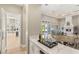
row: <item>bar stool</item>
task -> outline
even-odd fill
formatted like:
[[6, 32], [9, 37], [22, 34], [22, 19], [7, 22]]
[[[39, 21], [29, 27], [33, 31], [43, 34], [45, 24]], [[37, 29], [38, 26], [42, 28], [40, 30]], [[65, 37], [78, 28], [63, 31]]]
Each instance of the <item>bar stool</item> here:
[[68, 44], [68, 42], [63, 42], [63, 44], [67, 46]]
[[74, 41], [74, 48], [78, 48], [79, 40], [78, 38], [75, 38]]

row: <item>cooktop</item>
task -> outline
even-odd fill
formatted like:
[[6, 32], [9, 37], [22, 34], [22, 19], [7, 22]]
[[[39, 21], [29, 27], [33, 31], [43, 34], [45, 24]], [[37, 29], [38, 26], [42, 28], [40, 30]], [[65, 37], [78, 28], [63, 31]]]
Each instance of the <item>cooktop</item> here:
[[41, 42], [39, 39], [38, 42], [39, 42], [48, 47], [48, 48], [52, 48], [56, 46], [57, 44], [58, 46], [58, 42], [56, 41], [52, 42], [54, 41], [47, 41]]

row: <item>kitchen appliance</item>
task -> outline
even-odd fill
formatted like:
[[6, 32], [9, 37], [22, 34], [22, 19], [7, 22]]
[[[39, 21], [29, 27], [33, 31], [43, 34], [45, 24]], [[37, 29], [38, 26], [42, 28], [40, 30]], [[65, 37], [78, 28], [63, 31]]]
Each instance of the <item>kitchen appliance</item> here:
[[46, 46], [50, 48], [52, 48], [57, 45], [58, 45], [58, 42], [56, 40], [55, 42], [51, 41], [46, 41], [42, 42], [39, 40], [38, 39], [39, 42]]

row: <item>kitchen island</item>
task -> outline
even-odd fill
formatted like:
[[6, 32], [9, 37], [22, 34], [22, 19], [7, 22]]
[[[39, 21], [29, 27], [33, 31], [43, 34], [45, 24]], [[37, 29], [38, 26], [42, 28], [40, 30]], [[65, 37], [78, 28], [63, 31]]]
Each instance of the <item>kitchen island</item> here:
[[31, 36], [29, 40], [30, 42], [29, 47], [30, 45], [29, 49], [29, 53], [32, 54], [40, 54], [41, 52], [39, 51], [41, 51], [46, 54], [78, 54], [79, 52], [79, 50], [66, 46], [62, 44], [58, 43], [58, 45], [52, 48], [49, 48], [42, 44], [38, 42], [39, 38], [39, 36], [33, 35], [35, 36]]

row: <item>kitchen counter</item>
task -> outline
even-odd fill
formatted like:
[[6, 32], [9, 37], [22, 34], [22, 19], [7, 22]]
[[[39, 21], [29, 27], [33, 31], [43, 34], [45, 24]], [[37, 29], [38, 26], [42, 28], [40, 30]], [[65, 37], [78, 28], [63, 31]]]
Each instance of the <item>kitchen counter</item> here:
[[44, 53], [49, 54], [78, 54], [79, 52], [79, 50], [66, 46], [59, 43], [58, 44], [58, 45], [52, 48], [49, 48], [42, 44], [38, 42], [39, 38], [39, 37], [35, 35], [36, 36], [31, 36], [30, 39], [30, 43], [32, 43], [38, 47], [36, 48], [38, 48], [44, 52]]
[[75, 42], [73, 41], [77, 38], [79, 38], [79, 35], [75, 36], [77, 35], [70, 36], [60, 35], [52, 35], [52, 37], [59, 41], [71, 42]]

